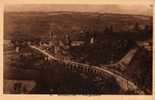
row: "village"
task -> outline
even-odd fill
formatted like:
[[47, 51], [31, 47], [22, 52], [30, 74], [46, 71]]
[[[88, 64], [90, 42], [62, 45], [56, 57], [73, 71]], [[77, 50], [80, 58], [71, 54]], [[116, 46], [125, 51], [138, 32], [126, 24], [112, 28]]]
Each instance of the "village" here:
[[[110, 42], [112, 40], [105, 40], [105, 38], [111, 38], [113, 34], [114, 35], [119, 33], [115, 32], [113, 32], [112, 26], [110, 27], [105, 29], [104, 33], [100, 34], [102, 33], [97, 34], [97, 33], [84, 32], [82, 29], [80, 32], [81, 36], [79, 39], [73, 40], [71, 38], [71, 34], [73, 33], [66, 34], [62, 41], [54, 32], [50, 32], [49, 34], [49, 38], [43, 38], [32, 40], [5, 40], [5, 42], [9, 47], [13, 47], [15, 51], [21, 55], [26, 56], [32, 55], [30, 53], [26, 53], [25, 48], [29, 45], [36, 45], [42, 48], [47, 50], [53, 54], [57, 57], [62, 59], [75, 60], [74, 58], [75, 58], [81, 62], [82, 62], [82, 59], [87, 59], [87, 57], [86, 56], [88, 52], [91, 52], [90, 50], [97, 48], [99, 49], [95, 52], [99, 52], [101, 49], [103, 53], [104, 51], [104, 48], [107, 48], [106, 45], [110, 44], [106, 42]], [[126, 49], [131, 47], [134, 45], [138, 45], [149, 50], [152, 50], [151, 45], [152, 45], [150, 40], [149, 42], [133, 41], [125, 39], [122, 38], [124, 37], [116, 39], [115, 43], [112, 43], [113, 47], [111, 47], [111, 51], [114, 47], [117, 51], [117, 49], [121, 49], [120, 50], [124, 48]], [[136, 31], [138, 32], [142, 32], [141, 34], [148, 32], [151, 32], [150, 29], [149, 30], [147, 25], [143, 30], [136, 24], [135, 25], [132, 32], [136, 33]], [[112, 58], [109, 58], [109, 62], [106, 62], [106, 64], [111, 64], [116, 62], [119, 58], [114, 58], [114, 57], [119, 55], [114, 55], [117, 53], [109, 55], [108, 56]], [[105, 51], [106, 52], [108, 53], [108, 51]], [[103, 63], [103, 58], [102, 61]], [[91, 54], [93, 53], [89, 53]], [[104, 54], [106, 54], [105, 52]], [[106, 59], [108, 59], [107, 57]], [[125, 50], [124, 51], [125, 53]]]

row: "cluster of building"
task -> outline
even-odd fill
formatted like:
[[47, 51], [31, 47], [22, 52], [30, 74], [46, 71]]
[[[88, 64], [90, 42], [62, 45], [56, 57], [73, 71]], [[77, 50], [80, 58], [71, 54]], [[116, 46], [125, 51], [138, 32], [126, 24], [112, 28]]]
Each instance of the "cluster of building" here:
[[[35, 45], [40, 47], [44, 49], [46, 49], [50, 52], [56, 55], [64, 55], [69, 52], [73, 50], [71, 49], [77, 49], [82, 47], [86, 48], [90, 48], [90, 47], [94, 46], [94, 48], [101, 45], [101, 46], [105, 46], [102, 48], [106, 48], [106, 45], [110, 45], [109, 41], [114, 42], [112, 41], [114, 36], [112, 36], [117, 34], [118, 33], [113, 31], [113, 27], [111, 26], [105, 28], [104, 32], [85, 32], [82, 30], [79, 35], [80, 39], [75, 40], [71, 39], [71, 34], [65, 34], [64, 40], [60, 39], [59, 38], [57, 35], [52, 32], [49, 34], [49, 38], [36, 39], [32, 40], [6, 40], [3, 42], [9, 46], [7, 47], [13, 47], [17, 53], [21, 53], [23, 51], [23, 47], [24, 49], [30, 45]], [[148, 32], [151, 32], [149, 27], [147, 26], [142, 29], [141, 30], [138, 24], [135, 24], [134, 28], [135, 32], [143, 32], [149, 34]], [[125, 47], [127, 40], [121, 39], [117, 41], [113, 40], [116, 42], [111, 44], [113, 45], [114, 43], [114, 45], [118, 44], [117, 47], [117, 48], [121, 48]], [[147, 45], [148, 49], [150, 46], [148, 47]], [[124, 41], [123, 43], [121, 42]], [[119, 42], [121, 43], [116, 43]], [[111, 55], [113, 55], [112, 53]]]

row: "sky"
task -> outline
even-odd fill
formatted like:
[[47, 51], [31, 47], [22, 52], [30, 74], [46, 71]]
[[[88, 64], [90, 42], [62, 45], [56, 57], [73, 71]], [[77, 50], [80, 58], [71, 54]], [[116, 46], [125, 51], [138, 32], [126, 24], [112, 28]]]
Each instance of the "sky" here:
[[135, 4], [129, 5], [125, 4], [119, 5], [114, 5], [110, 4], [102, 5], [79, 5], [81, 4], [77, 5], [73, 4], [72, 5], [62, 4], [56, 5], [55, 3], [54, 5], [50, 4], [34, 4], [22, 5], [18, 4], [16, 5], [6, 5], [5, 7], [5, 11], [10, 12], [22, 12], [20, 11], [26, 12], [33, 11], [37, 12], [40, 11], [45, 12], [62, 11], [68, 11], [85, 12], [92, 12], [109, 13], [113, 13], [128, 14], [132, 14], [141, 15], [152, 16], [153, 10], [152, 6], [150, 5], [136, 5], [138, 4], [134, 5]]

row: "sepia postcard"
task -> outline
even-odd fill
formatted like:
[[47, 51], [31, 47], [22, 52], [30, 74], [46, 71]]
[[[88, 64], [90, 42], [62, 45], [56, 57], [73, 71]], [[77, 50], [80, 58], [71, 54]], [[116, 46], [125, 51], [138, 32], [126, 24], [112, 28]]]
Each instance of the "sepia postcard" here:
[[[153, 96], [153, 6], [152, 4], [110, 4], [71, 4], [8, 4], [4, 5], [3, 10], [3, 75], [3, 94], [6, 95], [39, 95], [78, 96], [104, 96], [108, 95], [127, 96]], [[121, 100], [125, 100], [122, 97]]]

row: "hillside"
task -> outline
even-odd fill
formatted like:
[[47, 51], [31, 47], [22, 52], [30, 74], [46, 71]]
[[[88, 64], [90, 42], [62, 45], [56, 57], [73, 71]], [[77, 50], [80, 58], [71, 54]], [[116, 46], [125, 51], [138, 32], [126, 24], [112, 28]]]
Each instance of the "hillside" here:
[[4, 35], [4, 39], [28, 39], [41, 38], [46, 37], [44, 38], [49, 38], [49, 34], [50, 32], [54, 32], [56, 34], [62, 39], [63, 39], [65, 33], [71, 33], [75, 35], [72, 35], [73, 39], [79, 37], [79, 32], [80, 34], [81, 29], [96, 32], [96, 31], [103, 32], [106, 27], [112, 26], [114, 31], [117, 32], [123, 32], [124, 35], [127, 30], [128, 32], [132, 30], [135, 24], [138, 23], [143, 29], [144, 25], [152, 25], [152, 17], [146, 16], [136, 15], [112, 14], [102, 13], [74, 12], [5, 12], [4, 17], [4, 30], [5, 34]]

